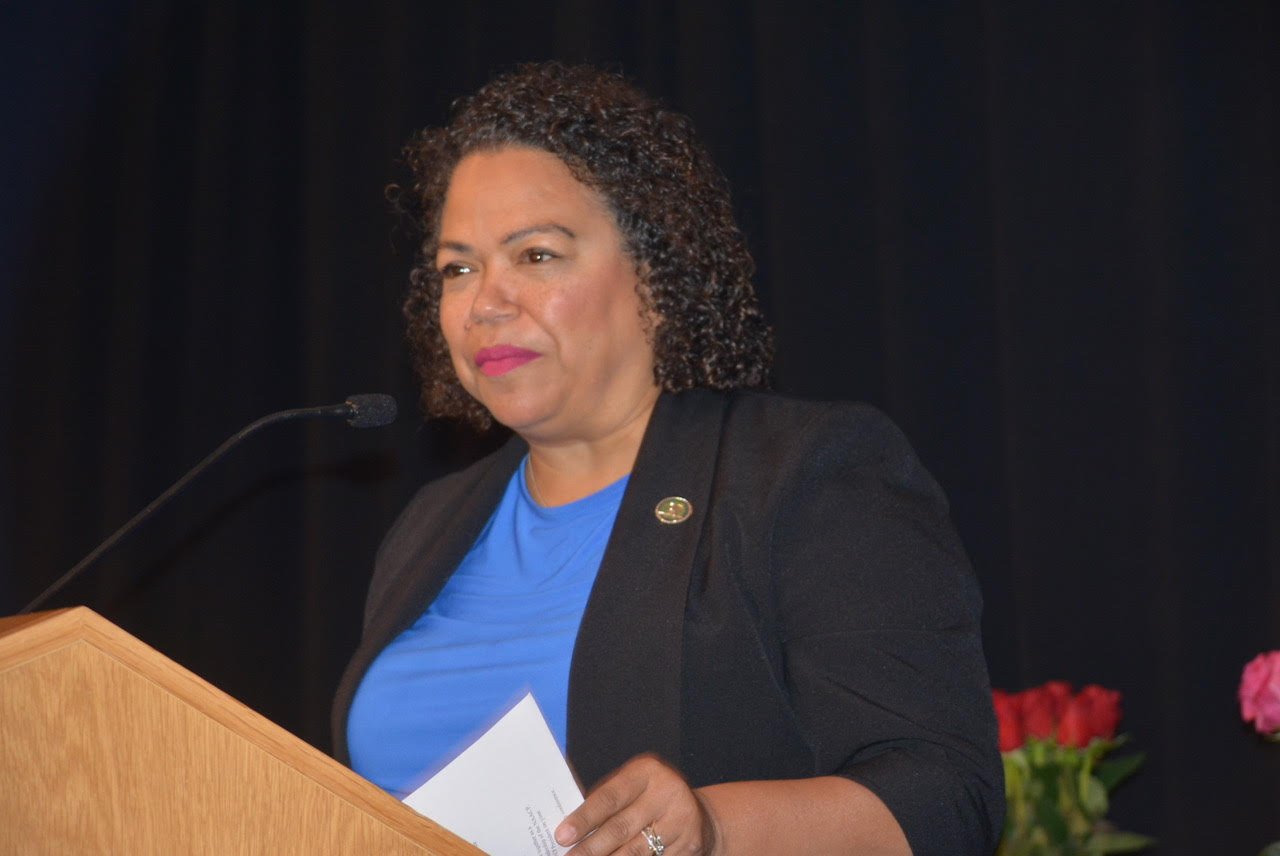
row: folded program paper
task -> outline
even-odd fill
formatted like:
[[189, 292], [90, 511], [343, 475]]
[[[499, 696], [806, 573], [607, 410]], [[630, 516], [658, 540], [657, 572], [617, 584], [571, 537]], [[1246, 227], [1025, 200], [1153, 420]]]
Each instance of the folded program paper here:
[[403, 800], [407, 805], [493, 856], [558, 856], [568, 850], [554, 842], [554, 828], [584, 800], [581, 792], [533, 696], [529, 693], [500, 720], [433, 777]]

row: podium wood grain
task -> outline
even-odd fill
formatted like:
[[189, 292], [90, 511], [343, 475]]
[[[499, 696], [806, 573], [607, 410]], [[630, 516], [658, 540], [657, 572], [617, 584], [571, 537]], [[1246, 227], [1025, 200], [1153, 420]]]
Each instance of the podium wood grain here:
[[0, 854], [82, 853], [434, 854], [441, 856], [476, 856], [481, 852], [86, 608], [0, 619]]

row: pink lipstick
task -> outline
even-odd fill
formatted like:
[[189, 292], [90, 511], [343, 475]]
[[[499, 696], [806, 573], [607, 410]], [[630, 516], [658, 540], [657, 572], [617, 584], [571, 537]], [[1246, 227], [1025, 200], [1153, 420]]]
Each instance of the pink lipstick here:
[[542, 356], [537, 352], [506, 344], [480, 349], [475, 356], [475, 362], [480, 371], [487, 376], [494, 377], [503, 375]]

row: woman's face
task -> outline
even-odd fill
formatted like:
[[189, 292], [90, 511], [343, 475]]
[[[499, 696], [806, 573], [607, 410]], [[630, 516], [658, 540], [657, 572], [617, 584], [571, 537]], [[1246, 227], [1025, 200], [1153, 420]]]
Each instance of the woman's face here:
[[534, 148], [507, 148], [468, 155], [455, 168], [443, 205], [437, 267], [442, 273], [440, 325], [460, 383], [502, 423], [533, 442], [596, 441], [638, 418], [646, 418], [658, 394], [653, 375], [653, 351], [646, 332], [635, 264], [626, 252], [613, 216], [597, 193], [579, 182], [556, 156]]

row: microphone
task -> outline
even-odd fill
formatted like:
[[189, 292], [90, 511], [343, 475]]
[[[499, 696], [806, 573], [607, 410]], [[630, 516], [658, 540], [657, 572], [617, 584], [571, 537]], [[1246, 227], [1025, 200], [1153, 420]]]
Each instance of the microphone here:
[[360, 428], [385, 426], [393, 422], [398, 412], [396, 400], [390, 395], [374, 393], [352, 395], [338, 405], [286, 410], [273, 413], [256, 420], [228, 439], [138, 513], [22, 609], [18, 614], [26, 614], [34, 610], [76, 578], [88, 567], [158, 509], [179, 493], [202, 472], [240, 442], [264, 427], [284, 421], [315, 418], [344, 418], [351, 427]]
[[349, 396], [339, 407], [346, 407], [348, 415], [347, 421], [350, 426], [359, 428], [380, 427], [393, 423], [398, 413], [397, 401], [390, 395], [374, 393]]

